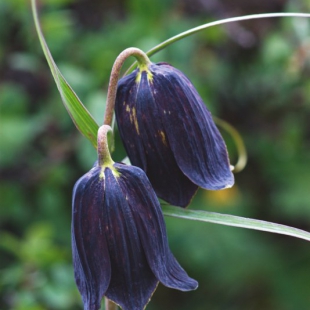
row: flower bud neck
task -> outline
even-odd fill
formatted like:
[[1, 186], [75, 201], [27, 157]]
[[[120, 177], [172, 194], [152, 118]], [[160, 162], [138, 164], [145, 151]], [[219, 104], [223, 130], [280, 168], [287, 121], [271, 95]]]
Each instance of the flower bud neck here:
[[108, 167], [113, 171], [115, 170], [114, 166], [113, 168], [114, 162], [111, 157], [109, 149], [108, 136], [112, 134], [112, 130], [110, 126], [106, 125], [104, 125], [99, 128], [97, 136], [98, 150], [97, 148], [98, 158], [98, 163], [100, 167], [104, 170], [104, 168]]
[[111, 126], [113, 117], [115, 100], [116, 96], [117, 86], [120, 74], [121, 69], [126, 59], [131, 56], [134, 56], [138, 62], [139, 66], [140, 72], [144, 71], [148, 71], [148, 67], [151, 63], [147, 55], [141, 50], [137, 48], [128, 48], [123, 51], [117, 58], [114, 63], [111, 74], [109, 84], [107, 96], [107, 101], [105, 114], [104, 119], [104, 124]]

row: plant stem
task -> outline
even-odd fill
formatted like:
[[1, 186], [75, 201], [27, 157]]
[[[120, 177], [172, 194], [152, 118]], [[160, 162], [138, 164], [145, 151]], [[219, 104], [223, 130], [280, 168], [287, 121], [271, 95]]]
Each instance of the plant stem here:
[[120, 74], [120, 71], [125, 61], [128, 57], [133, 56], [137, 59], [138, 64], [142, 66], [146, 66], [151, 63], [149, 59], [145, 53], [141, 50], [137, 48], [127, 48], [118, 56], [114, 63], [111, 73], [108, 90], [106, 107], [104, 119], [104, 124], [107, 125], [112, 126], [112, 123], [114, 108], [118, 82]]
[[118, 308], [118, 306], [113, 302], [106, 297], [105, 298], [105, 310], [117, 310]]
[[111, 157], [109, 149], [108, 140], [108, 133], [112, 131], [111, 127], [107, 125], [104, 125], [99, 128], [97, 136], [97, 145], [98, 161], [100, 166], [104, 166], [110, 165], [114, 163]]

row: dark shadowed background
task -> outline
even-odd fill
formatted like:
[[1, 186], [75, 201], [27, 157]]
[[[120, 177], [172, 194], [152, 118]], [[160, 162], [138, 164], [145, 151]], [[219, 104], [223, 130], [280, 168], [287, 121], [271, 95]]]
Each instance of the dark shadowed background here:
[[[96, 158], [96, 153], [89, 142], [76, 130], [62, 103], [43, 54], [34, 28], [29, 1], [21, 0], [0, 0], [0, 297], [0, 310], [69, 310], [82, 309], [81, 300], [74, 282], [71, 258], [70, 233], [72, 187], [77, 179], [89, 170]], [[213, 114], [227, 121], [237, 128], [244, 138], [249, 155], [249, 161], [245, 170], [236, 175], [236, 185], [231, 189], [217, 192], [199, 191], [190, 208], [233, 214], [285, 224], [310, 231], [310, 21], [296, 18], [254, 20], [215, 27], [176, 43], [153, 57], [152, 61], [165, 61], [182, 70], [192, 81]], [[146, 50], [177, 33], [210, 21], [245, 14], [272, 12], [310, 12], [309, 0], [114, 0], [47, 0], [41, 2], [41, 23], [49, 46], [59, 68], [98, 123], [102, 124], [107, 85], [111, 68], [116, 56], [125, 48], [133, 46]], [[310, 309], [310, 244], [304, 241], [284, 236], [166, 217], [170, 245], [179, 262], [200, 285], [196, 291], [187, 293], [178, 292], [159, 285], [147, 309], [196, 310], [303, 310]], [[236, 160], [236, 151], [230, 136], [223, 132], [233, 164]], [[120, 160], [126, 155], [118, 137], [114, 160]]]

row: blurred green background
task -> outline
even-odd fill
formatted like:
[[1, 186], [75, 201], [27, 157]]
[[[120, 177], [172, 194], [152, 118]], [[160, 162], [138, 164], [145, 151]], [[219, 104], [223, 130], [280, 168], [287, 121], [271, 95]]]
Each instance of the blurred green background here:
[[[34, 27], [29, 2], [24, 0], [0, 0], [0, 310], [82, 310], [81, 300], [74, 282], [71, 258], [70, 233], [72, 187], [77, 179], [89, 170], [96, 158], [96, 154], [90, 143], [77, 132], [63, 105], [42, 52]], [[199, 191], [191, 207], [281, 223], [310, 231], [310, 81], [310, 20], [294, 18], [281, 18], [249, 21], [214, 27], [179, 42], [152, 57], [152, 61], [165, 61], [180, 69], [191, 79], [211, 111], [237, 128], [244, 138], [249, 155], [249, 161], [245, 170], [236, 175], [236, 184], [232, 189], [218, 192]], [[55, 60], [65, 77], [98, 122], [102, 123], [105, 99], [110, 70], [117, 55], [125, 48], [135, 46], [145, 50], [180, 32], [209, 21], [245, 14], [269, 12], [310, 12], [309, 0], [148, 0], [47, 0], [41, 2], [41, 20], [44, 33]], [[195, 292], [183, 293], [159, 285], [147, 309], [210, 310], [310, 310], [310, 246], [307, 242], [289, 237], [205, 223], [166, 218], [170, 245], [179, 262], [200, 285]], [[230, 137], [224, 133], [233, 164], [236, 160], [235, 149]], [[125, 154], [118, 137], [114, 160], [121, 160]]]

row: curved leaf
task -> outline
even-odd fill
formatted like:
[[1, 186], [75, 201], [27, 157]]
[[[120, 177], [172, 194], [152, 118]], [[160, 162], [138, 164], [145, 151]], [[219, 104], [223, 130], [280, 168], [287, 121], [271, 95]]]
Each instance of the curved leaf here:
[[[174, 36], [160, 43], [151, 49], [146, 53], [149, 57], [157, 53], [168, 46], [176, 42], [189, 36], [204, 30], [210, 27], [224, 24], [228, 23], [241, 21], [246, 20], [266, 18], [289, 17], [302, 17], [309, 18], [310, 14], [306, 13], [295, 13], [289, 12], [287, 13], [270, 13], [254, 14], [235, 17], [223, 19], [201, 25], [190, 29]], [[126, 75], [132, 71], [137, 66], [137, 62], [134, 62], [127, 70], [124, 75]]]
[[263, 231], [280, 234], [291, 236], [309, 241], [310, 241], [310, 233], [306, 231], [288, 226], [270, 222], [258, 220], [247, 218], [231, 215], [205, 211], [199, 210], [195, 210], [185, 209], [173, 206], [167, 205], [163, 205], [162, 207], [164, 215], [191, 220], [193, 220], [218, 224], [237, 227]]
[[44, 38], [42, 30], [40, 26], [37, 10], [36, 4], [36, 0], [31, 0], [32, 11], [36, 29], [38, 34], [41, 45], [52, 74], [65, 107], [78, 130], [92, 143], [95, 148], [97, 148], [97, 132], [99, 127], [91, 115], [82, 103], [76, 94], [65, 79], [59, 70], [55, 63]]

